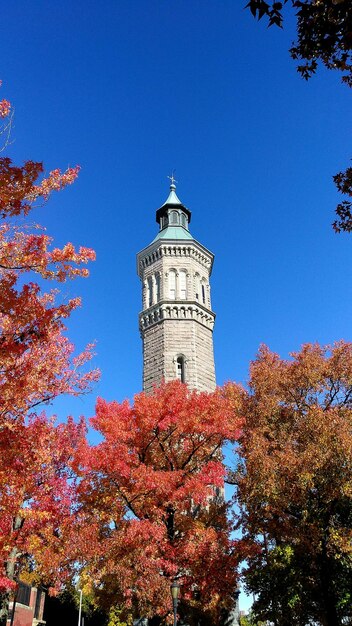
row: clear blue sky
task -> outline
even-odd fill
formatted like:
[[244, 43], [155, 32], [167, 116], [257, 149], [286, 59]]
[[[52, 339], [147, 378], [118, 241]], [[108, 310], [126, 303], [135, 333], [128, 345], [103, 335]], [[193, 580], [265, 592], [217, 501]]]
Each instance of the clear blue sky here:
[[212, 300], [217, 316], [214, 338], [218, 384], [229, 380], [246, 381], [249, 363], [262, 341], [285, 357], [306, 342], [326, 343], [351, 338], [351, 257], [352, 235], [334, 235], [330, 226], [338, 197], [331, 176], [348, 165], [352, 155], [350, 92], [336, 75], [322, 71], [307, 84], [299, 76], [287, 51], [294, 37], [294, 23], [291, 18], [283, 31], [257, 24], [243, 7], [247, 0], [157, 0], [28, 2], [15, 0], [2, 9], [0, 31], [0, 76], [4, 82], [0, 94], [15, 103], [16, 110], [11, 155], [17, 163], [25, 159], [42, 160], [47, 170], [79, 163], [83, 167], [78, 181], [33, 214], [33, 220], [44, 224], [59, 246], [67, 241], [93, 247], [98, 254], [89, 279], [63, 286], [63, 297], [82, 294], [84, 307], [70, 321], [68, 333], [79, 349], [95, 338], [98, 347], [95, 362], [103, 374], [93, 393], [81, 400], [59, 400], [54, 407], [62, 419], [67, 413], [92, 415], [96, 396], [120, 400], [141, 390], [142, 353], [137, 320], [141, 304], [141, 288], [136, 273], [135, 254], [156, 235], [155, 211], [168, 196], [168, 175], [175, 167], [178, 197], [192, 210], [192, 235], [216, 254], [212, 282]]

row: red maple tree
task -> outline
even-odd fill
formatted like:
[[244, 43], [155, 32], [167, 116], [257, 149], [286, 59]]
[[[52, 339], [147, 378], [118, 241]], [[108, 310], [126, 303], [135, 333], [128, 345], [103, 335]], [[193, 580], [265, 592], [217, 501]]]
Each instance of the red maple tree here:
[[0, 506], [1, 514], [0, 553], [6, 564], [6, 574], [10, 580], [14, 580], [23, 568], [28, 574], [35, 565], [35, 578], [40, 580], [42, 573], [52, 585], [59, 583], [68, 574], [64, 567], [67, 563], [64, 539], [66, 532], [64, 527], [73, 525], [73, 514], [76, 503], [76, 477], [72, 466], [77, 446], [85, 437], [86, 428], [83, 420], [76, 425], [71, 418], [66, 423], [55, 425], [54, 421], [43, 413], [29, 418], [28, 423], [16, 424], [15, 429], [5, 428], [1, 430], [0, 445], [1, 452], [0, 459]]
[[[0, 212], [3, 222], [0, 226], [0, 448], [2, 453], [0, 463], [0, 491], [1, 525], [0, 550], [2, 569], [0, 573], [0, 591], [4, 591], [1, 615], [5, 620], [8, 602], [7, 590], [13, 586], [13, 578], [23, 562], [34, 561], [38, 570], [51, 575], [53, 562], [59, 564], [55, 551], [58, 529], [69, 513], [73, 486], [69, 469], [69, 460], [83, 429], [70, 423], [57, 427], [44, 416], [38, 417], [35, 412], [37, 406], [64, 393], [77, 394], [86, 391], [98, 376], [97, 370], [85, 372], [80, 369], [91, 357], [92, 347], [88, 346], [81, 355], [73, 356], [74, 348], [65, 335], [65, 321], [80, 303], [79, 297], [64, 303], [57, 302], [58, 292], [54, 290], [44, 293], [37, 279], [53, 279], [61, 282], [77, 276], [88, 276], [87, 269], [81, 266], [95, 257], [94, 252], [86, 248], [75, 249], [69, 242], [62, 249], [52, 248], [52, 239], [37, 225], [30, 227], [23, 224], [23, 217], [29, 213], [35, 204], [46, 201], [52, 192], [60, 190], [74, 181], [80, 168], [69, 168], [63, 173], [56, 169], [42, 179], [43, 164], [27, 160], [22, 166], [15, 166], [7, 156], [0, 157]], [[3, 99], [0, 103], [0, 117], [6, 121], [11, 114], [11, 104]]]
[[215, 621], [229, 602], [236, 584], [237, 555], [234, 542], [230, 539], [225, 504], [222, 497], [224, 477], [221, 448], [225, 439], [237, 437], [241, 421], [230, 419], [230, 406], [219, 390], [209, 394], [192, 391], [177, 380], [155, 389], [153, 395], [140, 394], [135, 397], [133, 407], [127, 402], [120, 403], [97, 400], [96, 415], [90, 422], [103, 438], [100, 444], [80, 451], [84, 474], [80, 487], [83, 512], [82, 528], [89, 529], [82, 534], [89, 573], [99, 594], [107, 602], [116, 602], [138, 615], [167, 617], [170, 610], [170, 582], [176, 577], [181, 584], [183, 601], [180, 610], [185, 616], [190, 608]]
[[[28, 161], [22, 166], [15, 166], [8, 157], [0, 157], [0, 214], [4, 220], [0, 227], [0, 395], [0, 425], [24, 418], [28, 411], [44, 401], [48, 401], [63, 393], [82, 393], [97, 377], [97, 371], [81, 374], [78, 368], [91, 358], [91, 346], [72, 360], [74, 347], [64, 335], [65, 327], [63, 322], [80, 304], [80, 298], [74, 298], [65, 303], [56, 304], [57, 290], [52, 290], [48, 293], [43, 293], [41, 287], [32, 279], [36, 276], [61, 282], [77, 276], [88, 276], [88, 270], [81, 265], [95, 258], [94, 251], [82, 247], [77, 251], [70, 242], [61, 249], [55, 248], [51, 249], [52, 239], [37, 225], [30, 227], [16, 224], [14, 217], [27, 215], [36, 201], [42, 202], [47, 200], [52, 192], [62, 189], [76, 179], [80, 167], [70, 168], [63, 173], [58, 169], [51, 172], [47, 178], [40, 179], [43, 169], [42, 163]], [[0, 117], [7, 117], [10, 113], [11, 107], [9, 101], [3, 100], [0, 104]], [[25, 283], [25, 274], [29, 275], [30, 282]]]

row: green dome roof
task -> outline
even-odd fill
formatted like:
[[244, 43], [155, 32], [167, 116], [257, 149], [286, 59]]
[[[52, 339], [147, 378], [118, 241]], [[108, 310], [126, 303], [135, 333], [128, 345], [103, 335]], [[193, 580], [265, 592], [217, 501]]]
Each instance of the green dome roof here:
[[158, 240], [193, 240], [191, 233], [186, 229], [181, 226], [169, 226], [159, 231], [159, 232], [153, 241], [154, 242]]

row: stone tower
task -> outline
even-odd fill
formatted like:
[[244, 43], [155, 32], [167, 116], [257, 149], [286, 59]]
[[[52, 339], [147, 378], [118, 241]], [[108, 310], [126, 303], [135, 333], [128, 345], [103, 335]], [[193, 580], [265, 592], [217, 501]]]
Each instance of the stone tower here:
[[155, 385], [159, 385], [163, 380], [168, 381], [178, 378], [184, 382], [191, 388], [201, 391], [213, 391], [216, 385], [213, 346], [213, 329], [215, 317], [211, 307], [209, 278], [211, 274], [214, 255], [192, 237], [189, 228], [191, 213], [177, 197], [173, 176], [171, 179], [170, 192], [166, 201], [156, 212], [156, 220], [159, 225], [159, 231], [153, 242], [137, 254], [137, 270], [142, 283], [142, 311], [139, 316], [139, 324], [143, 345], [143, 390], [150, 393]]

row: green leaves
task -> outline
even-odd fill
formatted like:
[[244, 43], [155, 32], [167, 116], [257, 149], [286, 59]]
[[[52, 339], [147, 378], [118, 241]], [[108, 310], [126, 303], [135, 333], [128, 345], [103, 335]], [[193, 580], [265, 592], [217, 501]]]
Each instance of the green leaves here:
[[342, 341], [332, 346], [305, 345], [300, 352], [292, 355], [292, 360], [283, 360], [263, 346], [251, 367], [250, 391], [243, 401], [241, 413], [246, 417], [237, 451], [246, 470], [237, 475], [237, 502], [241, 508], [240, 517], [244, 534], [244, 549], [248, 550], [245, 578], [249, 591], [256, 594], [255, 613], [261, 619], [275, 621], [277, 625], [306, 624], [309, 620], [321, 623], [341, 623], [329, 621], [332, 613], [338, 621], [351, 616], [350, 609], [340, 604], [345, 596], [346, 585], [351, 584], [352, 562], [351, 538], [352, 534], [352, 344]]

